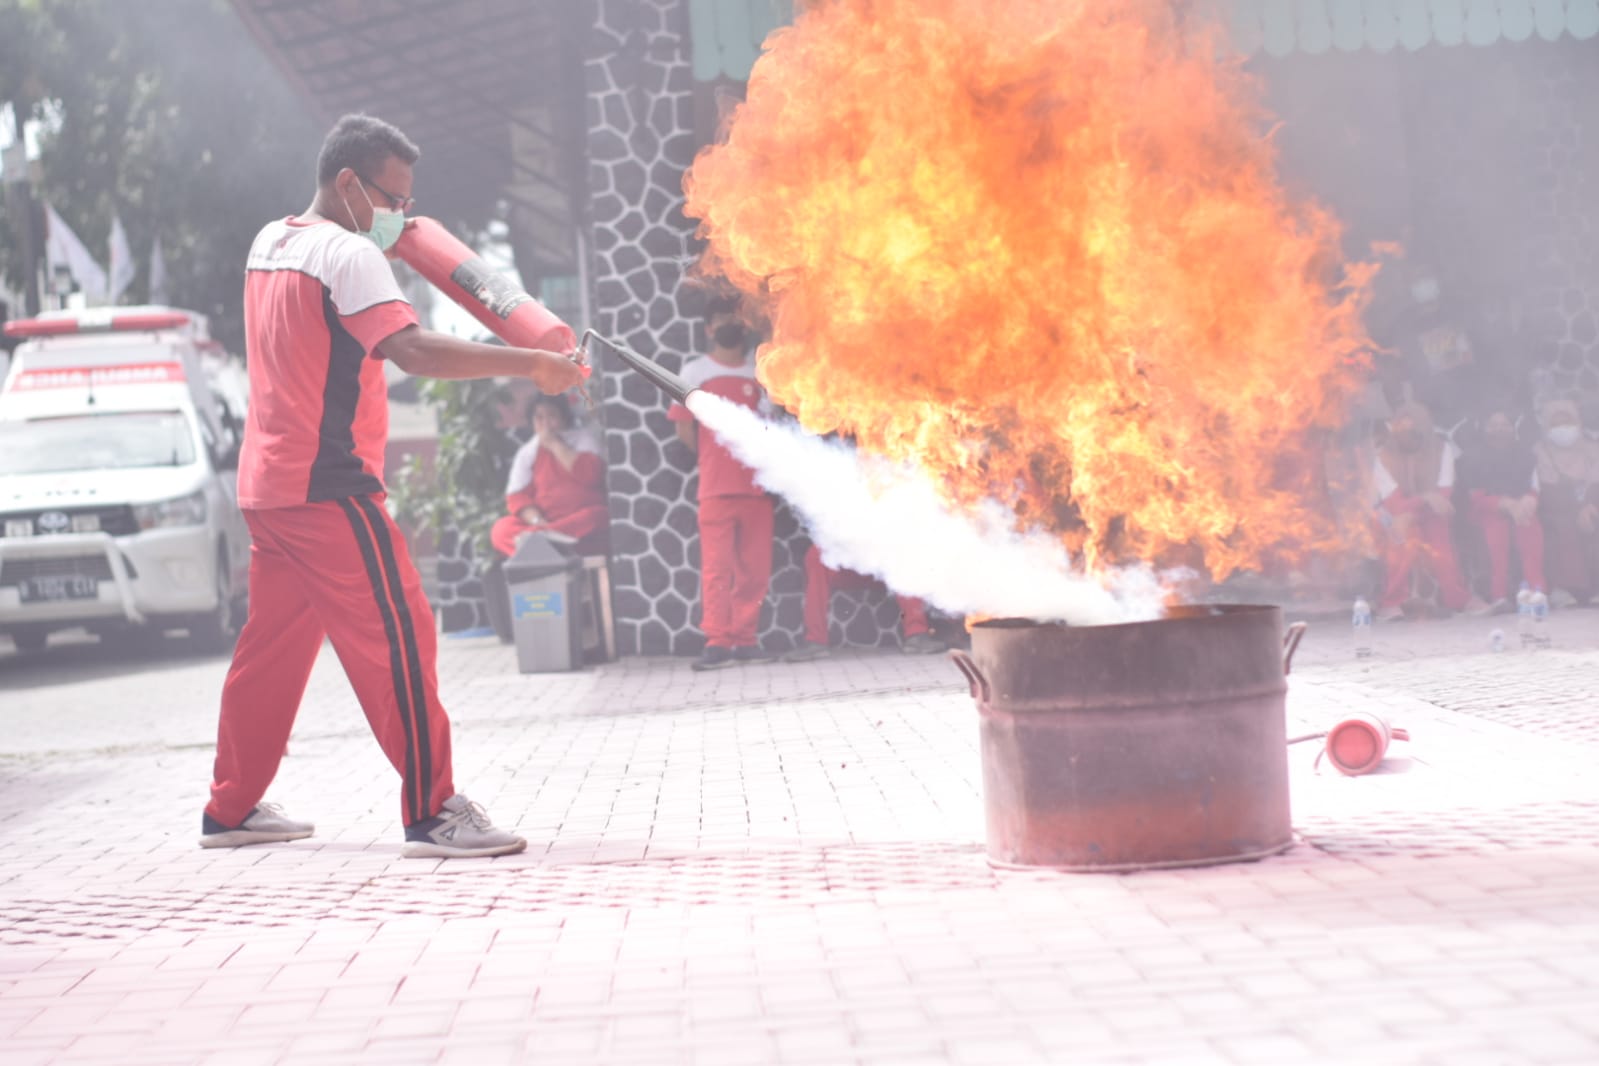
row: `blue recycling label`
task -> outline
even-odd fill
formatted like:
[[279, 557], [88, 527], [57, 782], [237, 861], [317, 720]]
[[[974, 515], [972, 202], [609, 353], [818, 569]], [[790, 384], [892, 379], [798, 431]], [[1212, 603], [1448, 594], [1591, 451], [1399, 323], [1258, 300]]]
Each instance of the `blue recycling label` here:
[[558, 618], [564, 615], [563, 595], [559, 593], [529, 594], [518, 593], [513, 596], [513, 616], [518, 619], [528, 617], [543, 618]]

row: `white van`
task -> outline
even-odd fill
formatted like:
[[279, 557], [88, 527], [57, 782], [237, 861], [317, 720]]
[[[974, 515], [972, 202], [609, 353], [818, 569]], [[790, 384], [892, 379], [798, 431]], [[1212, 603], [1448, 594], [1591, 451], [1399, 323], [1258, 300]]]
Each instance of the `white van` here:
[[82, 626], [104, 637], [131, 630], [153, 632], [184, 627], [198, 646], [216, 651], [230, 646], [236, 636], [247, 586], [249, 539], [236, 496], [236, 462], [243, 415], [242, 370], [209, 338], [205, 316], [173, 308], [146, 306], [51, 312], [5, 324], [6, 335], [21, 338], [0, 391], [0, 628], [23, 652], [42, 649], [53, 630]]

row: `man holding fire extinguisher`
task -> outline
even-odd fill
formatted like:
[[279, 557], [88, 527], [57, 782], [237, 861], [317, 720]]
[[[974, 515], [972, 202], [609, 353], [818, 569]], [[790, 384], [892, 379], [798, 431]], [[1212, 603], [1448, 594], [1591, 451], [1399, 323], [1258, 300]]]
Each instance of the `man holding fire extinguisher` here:
[[394, 126], [366, 115], [346, 115], [334, 125], [318, 154], [316, 194], [307, 212], [265, 225], [249, 253], [245, 285], [246, 349], [251, 395], [239, 466], [239, 499], [252, 535], [249, 608], [222, 694], [214, 778], [202, 822], [202, 847], [227, 847], [308, 837], [314, 828], [261, 801], [277, 771], [322, 638], [330, 638], [380, 746], [402, 777], [401, 811], [407, 857], [471, 857], [521, 852], [526, 840], [492, 824], [483, 810], [453, 788], [449, 720], [437, 694], [433, 616], [403, 537], [384, 506], [383, 459], [387, 433], [387, 396], [381, 360], [387, 359], [410, 374], [441, 378], [526, 377], [552, 395], [582, 383], [585, 368], [571, 355], [570, 330], [564, 352], [470, 342], [423, 329], [385, 259], [407, 225], [417, 147]]

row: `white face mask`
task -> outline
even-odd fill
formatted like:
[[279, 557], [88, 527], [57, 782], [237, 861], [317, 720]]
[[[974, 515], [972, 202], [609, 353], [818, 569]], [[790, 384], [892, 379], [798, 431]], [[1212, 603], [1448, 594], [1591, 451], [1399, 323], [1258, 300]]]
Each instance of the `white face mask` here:
[[1581, 434], [1580, 428], [1574, 425], [1559, 425], [1546, 430], [1546, 439], [1556, 447], [1567, 448], [1573, 446], [1580, 440]]
[[[406, 219], [403, 212], [393, 209], [376, 207], [366, 193], [364, 187], [358, 185], [373, 214], [371, 229], [355, 231], [374, 242], [380, 249], [387, 251], [397, 242], [404, 228]], [[350, 211], [349, 202], [345, 199], [346, 210]], [[351, 211], [352, 222], [356, 219]]]

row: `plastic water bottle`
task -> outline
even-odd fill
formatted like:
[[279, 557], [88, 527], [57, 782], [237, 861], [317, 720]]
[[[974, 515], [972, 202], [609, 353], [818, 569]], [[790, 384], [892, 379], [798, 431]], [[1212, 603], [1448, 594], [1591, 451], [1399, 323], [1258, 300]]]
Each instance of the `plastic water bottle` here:
[[1534, 643], [1533, 620], [1533, 592], [1528, 582], [1522, 582], [1516, 598], [1518, 619], [1517, 623], [1520, 642], [1523, 648], [1531, 647]]
[[1373, 616], [1369, 603], [1361, 596], [1354, 602], [1352, 614], [1352, 629], [1355, 655], [1358, 660], [1372, 657], [1373, 653], [1372, 633], [1373, 625]]
[[1533, 589], [1530, 600], [1532, 621], [1533, 641], [1534, 646], [1540, 648], [1547, 648], [1551, 645], [1547, 627], [1549, 604], [1547, 595], [1540, 589]]
[[1497, 653], [1505, 651], [1505, 634], [1502, 628], [1494, 628], [1490, 634], [1490, 648], [1492, 652]]

